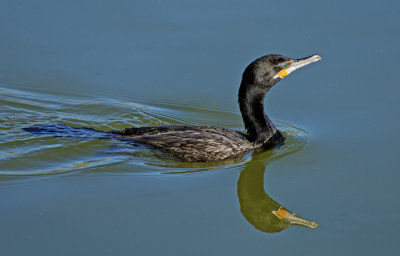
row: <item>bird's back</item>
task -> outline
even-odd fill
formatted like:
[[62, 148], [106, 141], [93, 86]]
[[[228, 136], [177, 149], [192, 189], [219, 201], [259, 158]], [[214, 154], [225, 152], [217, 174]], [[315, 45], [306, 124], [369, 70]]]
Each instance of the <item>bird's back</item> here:
[[170, 125], [166, 126], [131, 128], [120, 131], [112, 132], [118, 134], [128, 139], [132, 139], [136, 141], [153, 147], [184, 160], [204, 162], [211, 161], [217, 161], [242, 154], [250, 150], [254, 149], [253, 144], [247, 139], [245, 135], [237, 131], [217, 127], [184, 125]]

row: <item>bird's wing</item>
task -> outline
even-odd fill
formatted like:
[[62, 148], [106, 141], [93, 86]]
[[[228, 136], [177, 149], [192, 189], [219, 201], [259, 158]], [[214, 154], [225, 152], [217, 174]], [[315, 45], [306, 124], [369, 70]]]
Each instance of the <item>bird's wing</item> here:
[[218, 161], [247, 151], [251, 149], [251, 145], [242, 135], [237, 132], [213, 127], [209, 127], [206, 129], [197, 129], [175, 130], [150, 135], [136, 136], [131, 138], [143, 144], [149, 145], [176, 156], [182, 159], [192, 161]]

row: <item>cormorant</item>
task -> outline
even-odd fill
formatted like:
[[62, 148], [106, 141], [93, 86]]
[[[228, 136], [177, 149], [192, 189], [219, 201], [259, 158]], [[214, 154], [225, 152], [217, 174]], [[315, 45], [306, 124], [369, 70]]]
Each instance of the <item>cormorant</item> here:
[[295, 70], [311, 63], [321, 60], [320, 55], [313, 55], [309, 57], [301, 59], [292, 59], [276, 54], [270, 54], [257, 59], [247, 66], [243, 74], [239, 92], [239, 100], [240, 109], [247, 133], [217, 127], [207, 126], [183, 125], [172, 125], [149, 127], [127, 128], [120, 131], [111, 131], [111, 133], [120, 135], [125, 139], [131, 139], [138, 142], [155, 148], [186, 161], [204, 162], [217, 161], [238, 156], [246, 152], [262, 147], [269, 147], [280, 144], [285, 140], [282, 135], [264, 112], [264, 99], [267, 92], [278, 82], [283, 78]]

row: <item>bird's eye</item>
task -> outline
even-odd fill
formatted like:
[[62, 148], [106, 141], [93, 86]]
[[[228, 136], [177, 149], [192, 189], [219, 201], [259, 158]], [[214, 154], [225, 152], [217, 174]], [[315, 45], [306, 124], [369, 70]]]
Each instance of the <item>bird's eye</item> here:
[[286, 68], [287, 68], [288, 64], [284, 64], [283, 67]]

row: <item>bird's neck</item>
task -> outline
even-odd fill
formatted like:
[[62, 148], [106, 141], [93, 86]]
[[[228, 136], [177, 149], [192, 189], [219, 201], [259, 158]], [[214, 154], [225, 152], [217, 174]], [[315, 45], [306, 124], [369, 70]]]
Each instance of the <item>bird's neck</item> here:
[[267, 90], [247, 90], [241, 86], [239, 93], [239, 102], [240, 108], [245, 126], [249, 137], [249, 140], [258, 144], [264, 144], [278, 132], [278, 131], [272, 122], [264, 112], [264, 100]]

